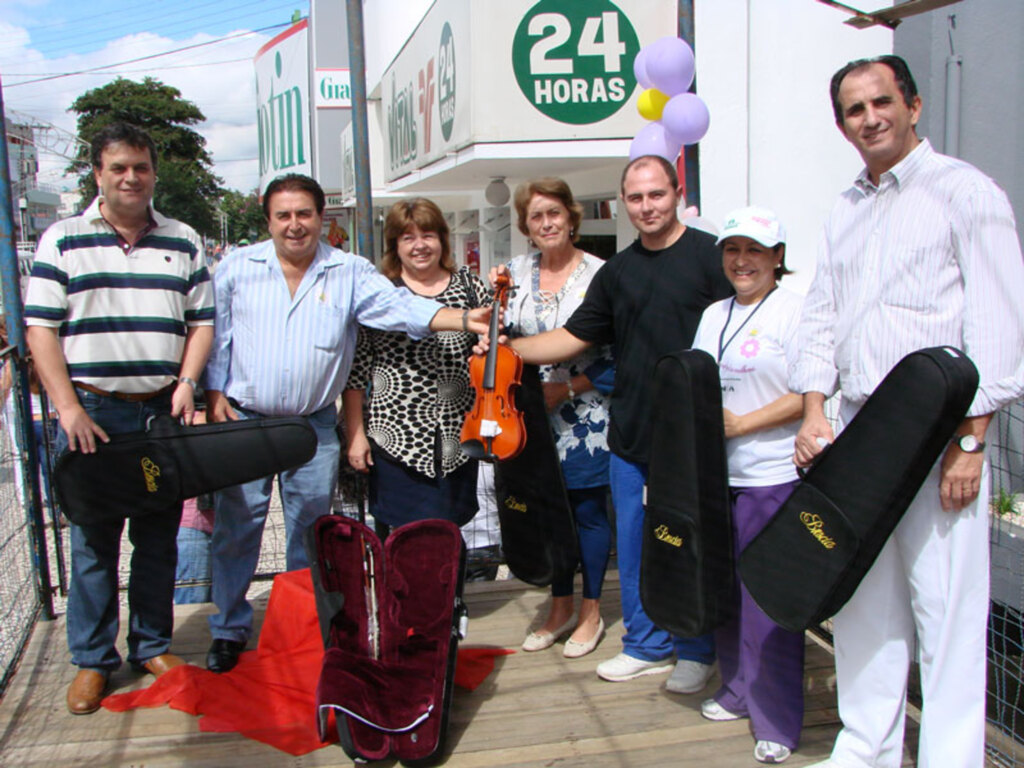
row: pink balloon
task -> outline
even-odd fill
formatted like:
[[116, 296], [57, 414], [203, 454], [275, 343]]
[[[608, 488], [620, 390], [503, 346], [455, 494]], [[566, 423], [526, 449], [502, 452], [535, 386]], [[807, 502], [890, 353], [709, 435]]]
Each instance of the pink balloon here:
[[649, 46], [640, 50], [634, 59], [633, 66], [635, 78], [644, 90], [650, 89], [652, 85], [646, 70], [646, 59]]
[[693, 81], [695, 65], [693, 49], [684, 41], [676, 37], [663, 37], [648, 46], [644, 63], [646, 75], [657, 89], [671, 96], [686, 92]]
[[690, 93], [682, 93], [671, 98], [665, 106], [662, 115], [661, 122], [673, 140], [685, 145], [697, 144], [707, 132], [710, 122], [710, 115], [707, 106], [697, 95]]
[[645, 155], [656, 155], [662, 157], [671, 162], [678, 156], [681, 144], [668, 134], [663, 125], [658, 122], [651, 122], [640, 129], [631, 143], [629, 157], [631, 161]]

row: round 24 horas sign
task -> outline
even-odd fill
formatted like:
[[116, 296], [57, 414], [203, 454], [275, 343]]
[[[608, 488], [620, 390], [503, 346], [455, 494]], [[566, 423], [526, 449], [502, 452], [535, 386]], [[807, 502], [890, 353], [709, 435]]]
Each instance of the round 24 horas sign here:
[[610, 0], [540, 0], [524, 16], [513, 37], [512, 62], [516, 80], [526, 99], [542, 113], [557, 121], [578, 125], [598, 122], [614, 114], [625, 104], [636, 86], [632, 63], [640, 48], [636, 32], [625, 14]]

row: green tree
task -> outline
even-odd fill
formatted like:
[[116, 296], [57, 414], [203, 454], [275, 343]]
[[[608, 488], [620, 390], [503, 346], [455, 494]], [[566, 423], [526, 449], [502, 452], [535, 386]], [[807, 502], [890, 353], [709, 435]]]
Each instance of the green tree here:
[[252, 243], [265, 239], [269, 236], [266, 219], [256, 190], [246, 193], [230, 189], [225, 191], [221, 199], [221, 211], [227, 217], [226, 237], [228, 243], [236, 243], [245, 238]]
[[[148, 76], [141, 83], [121, 78], [82, 94], [69, 108], [78, 115], [78, 134], [86, 143], [105, 126], [118, 121], [130, 122], [146, 130], [155, 142], [158, 154], [157, 181], [153, 204], [161, 213], [189, 224], [203, 235], [216, 236], [220, 231], [216, 212], [223, 181], [212, 173], [212, 158], [206, 150], [206, 140], [191, 127], [206, 119], [196, 104], [182, 98], [179, 90]], [[71, 164], [68, 170], [79, 174], [79, 187], [85, 200], [91, 200], [97, 193], [89, 156], [84, 151], [81, 159]]]

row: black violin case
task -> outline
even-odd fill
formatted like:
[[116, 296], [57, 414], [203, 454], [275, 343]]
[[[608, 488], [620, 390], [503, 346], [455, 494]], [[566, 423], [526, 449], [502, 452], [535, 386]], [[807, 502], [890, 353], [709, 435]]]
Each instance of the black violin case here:
[[516, 457], [495, 463], [495, 488], [503, 552], [510, 572], [524, 582], [537, 586], [549, 586], [557, 574], [576, 569], [578, 562], [578, 545], [574, 518], [544, 401], [538, 366], [524, 364], [520, 386], [516, 392], [516, 404], [523, 415], [527, 438], [524, 448]]
[[184, 427], [168, 414], [153, 418], [146, 430], [111, 435], [108, 443], [97, 441], [97, 452], [65, 451], [57, 460], [54, 473], [54, 488], [59, 505], [70, 520], [79, 525], [95, 524], [161, 512], [191, 498], [299, 466], [312, 459], [317, 449], [317, 439], [314, 429], [302, 417], [250, 419]]
[[800, 632], [834, 615], [853, 594], [962, 421], [974, 397], [978, 383], [978, 371], [964, 353], [952, 347], [927, 348], [907, 355], [893, 368], [838, 437], [819, 456], [801, 483], [762, 532], [745, 548], [740, 557], [740, 572], [744, 585], [764, 612], [782, 627]]
[[443, 755], [452, 695], [458, 641], [464, 636], [467, 613], [462, 598], [466, 551], [459, 528], [448, 520], [419, 520], [394, 529], [383, 544], [371, 528], [346, 516], [328, 515], [319, 518], [306, 534], [319, 618], [326, 651], [316, 694], [320, 739], [328, 740], [332, 711], [335, 729], [344, 752], [355, 761], [379, 760], [394, 756], [407, 765], [434, 763]]
[[712, 356], [701, 350], [685, 350], [660, 357], [654, 369], [652, 431], [639, 592], [644, 610], [656, 625], [680, 637], [696, 637], [712, 630], [730, 618], [735, 602], [735, 567], [719, 370]]

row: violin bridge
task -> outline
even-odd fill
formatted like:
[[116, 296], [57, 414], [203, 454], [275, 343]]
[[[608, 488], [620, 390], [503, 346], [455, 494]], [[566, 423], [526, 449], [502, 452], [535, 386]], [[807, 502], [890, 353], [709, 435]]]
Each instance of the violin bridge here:
[[496, 421], [483, 419], [481, 422], [480, 427], [480, 433], [482, 437], [489, 438], [494, 438], [501, 434], [502, 430], [500, 426]]

